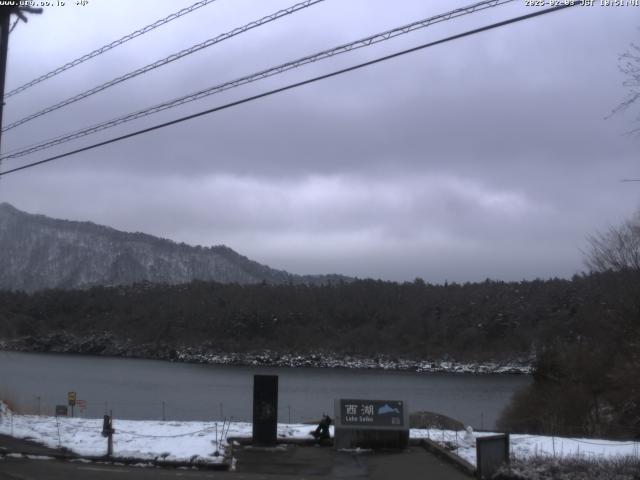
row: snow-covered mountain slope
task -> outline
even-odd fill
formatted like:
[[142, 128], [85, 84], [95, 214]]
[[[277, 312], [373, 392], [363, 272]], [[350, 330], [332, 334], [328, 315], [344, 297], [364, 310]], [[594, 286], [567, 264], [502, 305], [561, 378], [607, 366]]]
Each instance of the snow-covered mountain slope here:
[[296, 275], [273, 269], [242, 256], [226, 246], [201, 247], [183, 244], [141, 233], [128, 233], [92, 223], [53, 219], [45, 216], [25, 213], [6, 203], [0, 203], [0, 289], [34, 291], [46, 288], [85, 288], [98, 285], [123, 285], [142, 282], [177, 284], [198, 280], [245, 284], [265, 282], [272, 284], [295, 283], [317, 284], [332, 281], [349, 281], [349, 278], [337, 275]]

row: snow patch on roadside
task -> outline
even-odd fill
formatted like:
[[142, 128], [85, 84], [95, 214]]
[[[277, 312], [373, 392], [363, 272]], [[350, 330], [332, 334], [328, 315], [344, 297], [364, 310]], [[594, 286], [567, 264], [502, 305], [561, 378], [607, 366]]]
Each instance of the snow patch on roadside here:
[[[634, 457], [640, 459], [640, 442], [634, 441], [614, 441], [601, 439], [560, 437], [520, 434], [510, 434], [510, 441], [511, 455], [519, 459], [525, 459], [547, 456], [551, 458], [571, 458], [580, 457], [590, 459], [607, 459], [627, 457]], [[410, 438], [429, 438], [475, 466], [476, 462], [475, 438], [497, 434], [499, 432], [473, 432], [473, 438], [464, 431], [429, 429], [411, 429]]]
[[[250, 437], [252, 433], [252, 424], [244, 422], [209, 422], [139, 421], [114, 419], [114, 457], [155, 461], [200, 463], [221, 463], [228, 448], [226, 437]], [[39, 416], [31, 415], [13, 415], [13, 419], [3, 414], [0, 418], [0, 434], [11, 435], [17, 438], [28, 439], [41, 443], [51, 448], [66, 448], [81, 456], [94, 457], [105, 455], [107, 450], [107, 439], [102, 436], [102, 419], [95, 419]], [[313, 428], [308, 425], [283, 425], [278, 425], [278, 437], [283, 438], [310, 438], [309, 433]]]

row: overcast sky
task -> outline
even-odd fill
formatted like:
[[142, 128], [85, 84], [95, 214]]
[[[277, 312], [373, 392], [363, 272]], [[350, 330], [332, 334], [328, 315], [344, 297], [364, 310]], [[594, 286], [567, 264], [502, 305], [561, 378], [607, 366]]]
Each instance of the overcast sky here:
[[[259, 262], [296, 273], [333, 273], [405, 281], [419, 276], [430, 282], [567, 277], [584, 270], [582, 255], [588, 234], [616, 225], [639, 208], [640, 183], [620, 183], [621, 178], [640, 178], [639, 137], [623, 134], [635, 127], [633, 111], [604, 119], [626, 94], [618, 58], [633, 42], [640, 43], [640, 7], [599, 7], [576, 7], [437, 46], [350, 73], [7, 176], [0, 179], [0, 199], [29, 212], [76, 220], [88, 220], [126, 231], [140, 231], [191, 244], [226, 245]], [[2, 151], [9, 151], [309, 54], [468, 4], [458, 0], [326, 0], [4, 133]], [[196, 0], [89, 0], [85, 6], [66, 0], [65, 7], [51, 7], [19, 24], [11, 34], [6, 85], [8, 91], [64, 63], [193, 3]], [[94, 86], [295, 3], [277, 0], [219, 0], [5, 101], [4, 125]], [[3, 170], [151, 125], [534, 10], [520, 1], [429, 27], [401, 37], [238, 88], [27, 157], [4, 161]]]

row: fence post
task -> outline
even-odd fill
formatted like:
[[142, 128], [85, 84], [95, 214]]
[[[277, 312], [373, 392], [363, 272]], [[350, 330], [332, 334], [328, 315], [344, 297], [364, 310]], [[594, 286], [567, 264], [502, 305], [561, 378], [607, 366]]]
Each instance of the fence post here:
[[[58, 448], [61, 448], [61, 442], [60, 431], [58, 415], [56, 413], [56, 422], [58, 438]], [[13, 432], [12, 433], [13, 435]]]
[[108, 457], [112, 457], [113, 455], [113, 429], [111, 429], [109, 430], [108, 441], [108, 448], [107, 455]]
[[113, 436], [114, 430], [112, 420], [113, 422], [112, 412], [110, 412], [110, 415], [104, 415], [103, 422], [103, 426], [102, 435], [107, 438], [108, 443], [107, 446], [107, 457], [112, 457], [113, 453]]

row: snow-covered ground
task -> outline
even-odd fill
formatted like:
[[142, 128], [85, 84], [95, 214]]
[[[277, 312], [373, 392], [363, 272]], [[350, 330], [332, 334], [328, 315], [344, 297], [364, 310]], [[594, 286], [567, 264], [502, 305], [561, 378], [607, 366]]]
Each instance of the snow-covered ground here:
[[[251, 436], [252, 424], [243, 422], [149, 421], [119, 420], [113, 421], [114, 435], [114, 457], [152, 460], [205, 462], [212, 463], [222, 462], [225, 451], [226, 437], [243, 436]], [[0, 415], [0, 434], [10, 435], [18, 438], [32, 440], [53, 448], [64, 447], [82, 456], [101, 456], [107, 453], [107, 439], [102, 436], [103, 419], [94, 419], [38, 416], [32, 415], [14, 415], [6, 409]], [[278, 435], [283, 438], [313, 438], [308, 434], [314, 428], [309, 425], [292, 425], [280, 424], [278, 428]]]
[[[523, 459], [548, 456], [557, 458], [570, 457], [581, 457], [589, 459], [594, 459], [620, 457], [632, 457], [640, 459], [640, 442], [611, 441], [602, 439], [557, 437], [521, 434], [510, 434], [510, 441], [511, 454], [517, 458]], [[490, 432], [473, 432], [472, 438], [464, 431], [425, 429], [411, 429], [410, 438], [429, 438], [434, 441], [449, 448], [456, 449], [451, 451], [473, 465], [476, 465], [476, 459], [475, 438], [498, 434]]]
[[[170, 461], [221, 462], [225, 451], [227, 437], [250, 437], [252, 430], [251, 424], [243, 422], [215, 422], [139, 421], [114, 419], [114, 456], [122, 458], [154, 459]], [[26, 415], [13, 415], [0, 401], [0, 433], [39, 442], [54, 448], [62, 446], [84, 456], [100, 456], [106, 454], [107, 440], [101, 435], [103, 419], [66, 418]], [[521, 459], [538, 456], [602, 458], [629, 456], [639, 458], [640, 442], [623, 442], [602, 440], [511, 434], [511, 453]], [[486, 432], [470, 434], [464, 431], [429, 429], [410, 429], [410, 438], [428, 438], [450, 448], [474, 466], [476, 462], [475, 438], [494, 434]], [[313, 426], [300, 424], [279, 424], [278, 435], [282, 438], [311, 438], [309, 434]]]

